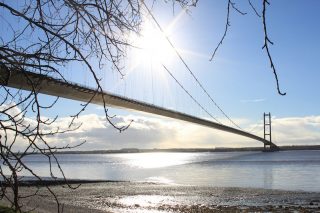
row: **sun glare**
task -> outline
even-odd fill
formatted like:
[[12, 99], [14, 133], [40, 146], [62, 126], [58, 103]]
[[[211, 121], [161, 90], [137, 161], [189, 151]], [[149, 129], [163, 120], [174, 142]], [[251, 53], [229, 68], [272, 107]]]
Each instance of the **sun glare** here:
[[133, 44], [137, 47], [137, 51], [134, 52], [133, 56], [133, 60], [137, 63], [143, 63], [147, 61], [151, 61], [154, 63], [158, 63], [158, 65], [171, 60], [173, 55], [172, 49], [167, 40], [165, 36], [151, 21], [147, 20], [142, 24], [142, 28], [139, 36], [133, 36]]

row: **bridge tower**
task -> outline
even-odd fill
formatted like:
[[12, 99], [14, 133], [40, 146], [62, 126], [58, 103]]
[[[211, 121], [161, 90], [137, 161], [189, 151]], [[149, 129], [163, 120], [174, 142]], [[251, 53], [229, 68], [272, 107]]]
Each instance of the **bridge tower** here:
[[266, 152], [271, 151], [275, 151], [279, 150], [277, 149], [278, 147], [273, 145], [272, 140], [271, 122], [271, 114], [270, 112], [268, 113], [264, 113], [264, 139], [268, 141], [270, 143], [264, 143], [264, 150], [262, 150]]

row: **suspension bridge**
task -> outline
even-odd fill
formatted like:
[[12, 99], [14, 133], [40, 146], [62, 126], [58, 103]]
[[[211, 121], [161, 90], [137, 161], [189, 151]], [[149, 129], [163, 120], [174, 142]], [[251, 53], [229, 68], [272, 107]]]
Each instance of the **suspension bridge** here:
[[[3, 66], [0, 66], [0, 84], [4, 86], [19, 89], [60, 97], [99, 105], [138, 111], [149, 113], [180, 120], [204, 126], [223, 131], [243, 136], [264, 143], [264, 150], [274, 151], [279, 149], [271, 140], [271, 123], [264, 123], [265, 130], [263, 138], [240, 129], [231, 127], [223, 124], [191, 115], [158, 106], [141, 101], [114, 94], [104, 91], [99, 91], [93, 88], [55, 78], [49, 76], [26, 71], [10, 70]], [[270, 138], [267, 140], [266, 126], [269, 125], [270, 129]]]

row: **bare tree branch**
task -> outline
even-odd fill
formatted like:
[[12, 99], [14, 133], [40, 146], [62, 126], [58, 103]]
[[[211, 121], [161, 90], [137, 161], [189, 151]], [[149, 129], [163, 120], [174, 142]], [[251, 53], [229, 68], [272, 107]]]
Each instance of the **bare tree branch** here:
[[283, 96], [287, 94], [282, 92], [280, 90], [279, 82], [275, 66], [274, 65], [270, 52], [269, 48], [269, 44], [273, 45], [273, 43], [269, 38], [267, 33], [266, 18], [266, 11], [267, 3], [269, 6], [269, 2], [266, 0], [264, 0], [263, 3], [263, 14], [262, 18], [263, 20], [264, 38], [264, 44], [262, 48], [266, 50], [269, 60], [271, 68], [275, 77], [277, 88], [278, 93]]
[[235, 2], [234, 4], [231, 0], [228, 0], [227, 9], [227, 14], [225, 28], [223, 35], [221, 39], [218, 44], [214, 50], [213, 54], [212, 54], [210, 59], [208, 60], [211, 61], [212, 61], [216, 54], [219, 48], [222, 44], [227, 34], [228, 30], [231, 25], [230, 24], [230, 6], [237, 12], [242, 15], [246, 15], [247, 13], [242, 12], [235, 6]]
[[[128, 33], [139, 33], [142, 17], [140, 0], [114, 0], [110, 1], [98, 0], [64, 0], [60, 1], [50, 0], [33, 0], [17, 1], [1, 0], [0, 5], [0, 25], [8, 32], [0, 32], [0, 70], [4, 71], [0, 77], [1, 84], [5, 86], [12, 71], [17, 71], [26, 77], [28, 83], [32, 88], [31, 92], [9, 89], [4, 86], [0, 87], [1, 100], [0, 113], [0, 164], [0, 178], [2, 176], [0, 197], [8, 200], [16, 212], [21, 212], [23, 206], [19, 200], [32, 196], [37, 196], [37, 192], [24, 196], [19, 195], [19, 186], [21, 181], [20, 172], [27, 171], [37, 180], [41, 182], [42, 178], [23, 160], [28, 156], [38, 154], [45, 156], [48, 162], [50, 174], [53, 181], [57, 181], [57, 176], [61, 176], [67, 186], [74, 188], [68, 183], [63, 170], [55, 153], [61, 150], [69, 149], [81, 146], [86, 141], [81, 141], [73, 145], [69, 144], [57, 146], [50, 141], [56, 136], [82, 128], [78, 120], [95, 96], [104, 96], [99, 73], [107, 63], [122, 76], [124, 76], [122, 62], [126, 55], [127, 48], [132, 46], [128, 41]], [[66, 67], [75, 63], [84, 66], [87, 73], [93, 78], [95, 91], [89, 101], [81, 105], [81, 109], [72, 115], [67, 127], [54, 127], [58, 119], [59, 113], [51, 118], [44, 117], [44, 112], [54, 107], [59, 99], [54, 99], [50, 104], [44, 104], [38, 93], [42, 78], [32, 81], [25, 72], [31, 72], [50, 77], [58, 77], [68, 84], [65, 71]], [[118, 125], [108, 113], [107, 105], [104, 100], [104, 112], [107, 123], [120, 132], [124, 131], [131, 125], [132, 121], [125, 125]], [[181, 7], [195, 6], [197, 0], [170, 0], [179, 3]], [[44, 185], [56, 201], [57, 205], [57, 211], [61, 212], [62, 208], [57, 197], [45, 181]], [[27, 113], [32, 113], [35, 118], [28, 118]], [[54, 172], [53, 167], [58, 167], [58, 172]]]

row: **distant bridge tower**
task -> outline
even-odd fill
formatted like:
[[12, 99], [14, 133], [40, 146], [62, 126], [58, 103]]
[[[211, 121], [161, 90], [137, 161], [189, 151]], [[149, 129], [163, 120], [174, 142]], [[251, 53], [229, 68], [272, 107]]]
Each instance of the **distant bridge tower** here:
[[[270, 141], [268, 142], [272, 142], [271, 131], [271, 114], [270, 112], [268, 113], [264, 113], [264, 139]], [[266, 147], [266, 143], [264, 147], [265, 149]]]
[[270, 112], [268, 113], [264, 113], [264, 139], [268, 141], [270, 143], [264, 143], [264, 150], [262, 150], [266, 152], [275, 151], [279, 151], [279, 147], [278, 147], [272, 143], [272, 139], [271, 122], [271, 114]]
[[262, 151], [275, 151], [275, 147], [272, 146], [272, 139], [271, 122], [271, 114], [270, 112], [268, 113], [264, 113], [264, 139], [270, 142], [268, 143], [264, 143], [264, 150]]

